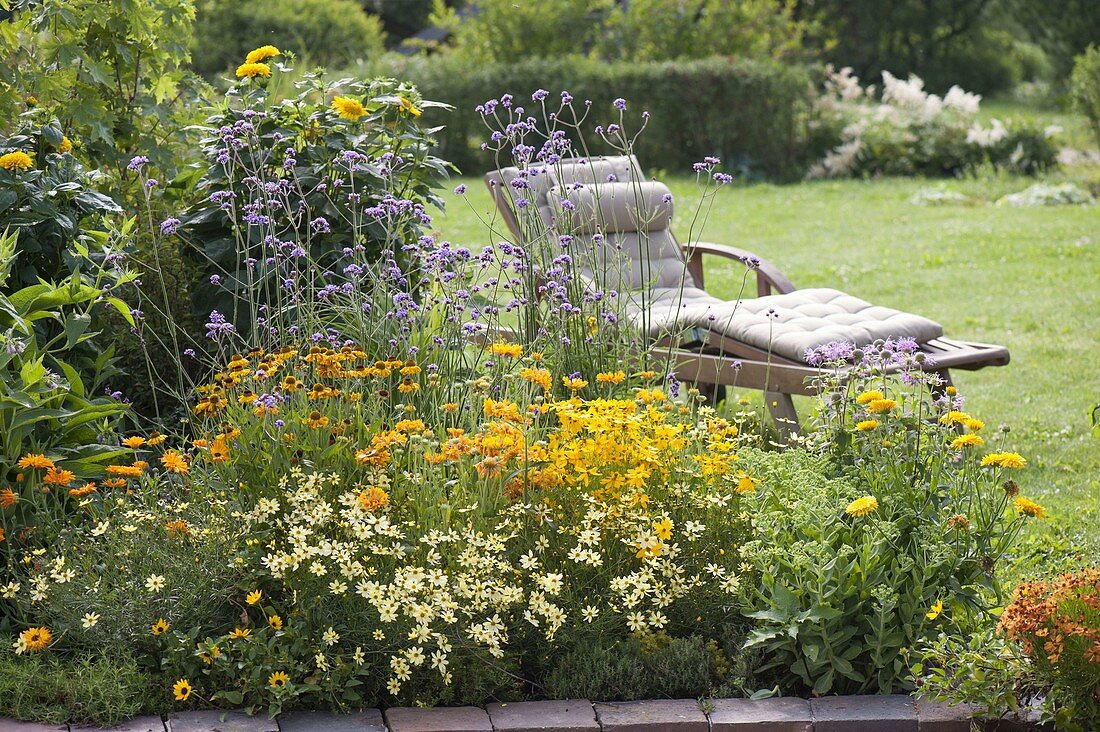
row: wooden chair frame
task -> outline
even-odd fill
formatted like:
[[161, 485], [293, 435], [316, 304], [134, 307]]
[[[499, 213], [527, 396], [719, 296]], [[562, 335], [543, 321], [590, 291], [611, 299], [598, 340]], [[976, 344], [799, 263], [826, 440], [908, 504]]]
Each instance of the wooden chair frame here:
[[[716, 401], [719, 393], [732, 386], [764, 391], [766, 405], [784, 442], [799, 432], [798, 417], [792, 397], [796, 395], [815, 395], [812, 379], [823, 374], [821, 369], [763, 350], [713, 331], [706, 331], [705, 340], [692, 343], [674, 343], [667, 340], [653, 344], [650, 353], [681, 381], [697, 385]], [[727, 245], [700, 241], [680, 244], [686, 268], [700, 289], [705, 289], [704, 256], [717, 256], [755, 271], [757, 295], [784, 294], [798, 289], [777, 267], [750, 251]], [[926, 371], [938, 374], [943, 381], [943, 387], [951, 385], [950, 369], [977, 370], [991, 366], [1003, 366], [1009, 364], [1010, 354], [1003, 346], [940, 337], [921, 344], [920, 350], [928, 356]], [[500, 171], [491, 171], [484, 176], [484, 181], [503, 220], [519, 245], [524, 243], [518, 220], [504, 187], [505, 183]], [[632, 155], [632, 164], [637, 171], [642, 170]]]

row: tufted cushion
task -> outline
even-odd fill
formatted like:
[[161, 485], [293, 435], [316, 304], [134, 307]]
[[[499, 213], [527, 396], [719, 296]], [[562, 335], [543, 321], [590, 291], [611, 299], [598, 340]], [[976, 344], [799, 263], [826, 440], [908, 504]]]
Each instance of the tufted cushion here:
[[909, 337], [920, 343], [942, 336], [944, 331], [939, 324], [920, 316], [872, 304], [834, 289], [816, 288], [740, 301], [722, 301], [696, 288], [653, 288], [648, 304], [649, 318], [643, 318], [641, 302], [636, 295], [631, 315], [632, 320], [654, 337], [677, 333], [686, 329], [708, 330], [793, 360], [804, 361], [805, 351], [832, 341], [849, 341], [859, 346], [868, 344], [877, 339]]
[[668, 228], [673, 214], [671, 194], [665, 185], [655, 182], [613, 182], [596, 185], [583, 183], [577, 187], [568, 187], [561, 194], [549, 193], [549, 204], [555, 220], [572, 233], [578, 235], [589, 235], [606, 232], [618, 232], [660, 231]]

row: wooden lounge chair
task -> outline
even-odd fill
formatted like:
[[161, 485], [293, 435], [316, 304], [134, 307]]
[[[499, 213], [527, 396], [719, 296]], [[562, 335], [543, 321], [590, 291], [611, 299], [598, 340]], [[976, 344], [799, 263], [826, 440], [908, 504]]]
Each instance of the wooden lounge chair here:
[[[926, 370], [940, 374], [944, 386], [951, 385], [949, 369], [973, 370], [1008, 364], [1009, 354], [1005, 347], [946, 338], [940, 325], [920, 316], [874, 305], [828, 287], [799, 290], [773, 265], [749, 251], [725, 245], [694, 241], [681, 244], [671, 232], [672, 198], [665, 185], [646, 180], [635, 157], [619, 156], [564, 160], [551, 166], [535, 166], [526, 170], [507, 168], [488, 173], [484, 178], [503, 219], [518, 244], [524, 240], [519, 215], [530, 216], [548, 232], [575, 235], [572, 251], [583, 269], [616, 267], [623, 291], [641, 293], [630, 310], [634, 326], [643, 330], [653, 343], [652, 352], [682, 381], [695, 384], [715, 398], [731, 385], [763, 390], [767, 405], [784, 440], [799, 429], [792, 396], [814, 394], [810, 380], [821, 372], [806, 362], [806, 351], [834, 341], [849, 341], [859, 347], [886, 338], [913, 338], [928, 357]], [[756, 298], [724, 302], [704, 292], [704, 255], [720, 256], [755, 272]], [[608, 259], [607, 251], [615, 251], [619, 260]]]

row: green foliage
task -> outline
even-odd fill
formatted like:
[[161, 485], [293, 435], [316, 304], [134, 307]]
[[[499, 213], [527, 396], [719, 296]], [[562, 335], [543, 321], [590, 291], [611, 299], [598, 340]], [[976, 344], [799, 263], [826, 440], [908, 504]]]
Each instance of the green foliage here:
[[[371, 262], [388, 246], [417, 239], [423, 225], [417, 212], [436, 200], [433, 190], [447, 174], [447, 164], [435, 156], [430, 131], [416, 123], [422, 108], [443, 106], [422, 100], [415, 88], [391, 79], [327, 84], [319, 74], [307, 74], [296, 97], [273, 101], [262, 83], [243, 80], [229, 92], [227, 103], [206, 121], [204, 147], [209, 166], [196, 188], [204, 198], [184, 216], [182, 232], [204, 277], [193, 288], [197, 309], [204, 315], [214, 310], [230, 317], [241, 333], [249, 333], [260, 306], [279, 304], [278, 312], [291, 318], [297, 309], [282, 307], [285, 274], [255, 262], [271, 234], [307, 252], [317, 266], [327, 268], [357, 244]], [[279, 186], [278, 192], [294, 202], [273, 210], [265, 225], [247, 215], [246, 203], [255, 200], [257, 181]], [[362, 209], [376, 205], [393, 192], [400, 192], [412, 205], [402, 223], [389, 218], [362, 216]], [[351, 120], [342, 118], [328, 100], [337, 94], [362, 104], [362, 114]]]
[[84, 228], [99, 228], [105, 216], [122, 213], [116, 202], [92, 188], [93, 178], [71, 152], [72, 143], [64, 135], [58, 122], [36, 109], [23, 114], [20, 127], [11, 137], [0, 141], [0, 152], [19, 150], [31, 156], [36, 166], [26, 171], [0, 169], [0, 229], [19, 232], [19, 248], [11, 277], [5, 287], [5, 292], [38, 283], [39, 279], [56, 280], [73, 273], [79, 263], [72, 248], [76, 242], [91, 244], [90, 238], [83, 233]]
[[665, 698], [694, 698], [703, 696], [720, 685], [730, 672], [730, 663], [717, 642], [699, 636], [671, 637], [662, 631], [655, 634], [636, 634], [620, 640], [598, 639], [562, 652], [551, 659], [543, 685], [546, 697], [554, 699], [584, 698], [628, 701], [638, 699]]
[[300, 49], [312, 64], [343, 68], [357, 61], [376, 57], [384, 51], [384, 33], [378, 17], [365, 13], [358, 0], [282, 0], [278, 2], [257, 2], [246, 0], [198, 0], [195, 28], [192, 67], [201, 74], [210, 77], [231, 73], [251, 49], [267, 44], [274, 45], [281, 50]]
[[635, 0], [622, 4], [607, 0], [567, 0], [551, 3], [516, 3], [512, 0], [490, 0], [476, 3], [477, 11], [463, 16], [437, 0], [432, 22], [453, 32], [447, 50], [462, 57], [466, 63], [510, 63], [533, 58], [547, 59], [584, 56], [606, 60], [625, 60], [647, 62], [709, 57], [719, 55], [747, 58], [772, 58], [805, 54], [803, 41], [811, 24], [795, 20], [792, 4], [776, 0], [701, 0], [687, 4], [681, 0]]
[[17, 656], [11, 651], [11, 638], [2, 638], [0, 642], [0, 715], [10, 718], [60, 725], [67, 723], [105, 728], [125, 721], [144, 711], [149, 687], [149, 679], [129, 656], [86, 654], [66, 658], [48, 657], [29, 658]]
[[[365, 11], [378, 16], [382, 21], [390, 37], [399, 39], [409, 37], [423, 28], [427, 23], [433, 7], [433, 0], [359, 0]], [[453, 5], [457, 0], [452, 0]]]
[[62, 130], [81, 145], [81, 155], [95, 167], [109, 169], [115, 177], [114, 187], [119, 191], [126, 189], [126, 162], [138, 153], [148, 156], [161, 171], [173, 177], [189, 149], [183, 144], [185, 126], [190, 123], [195, 103], [206, 87], [185, 68], [194, 12], [191, 0], [119, 0], [113, 3], [96, 0], [58, 0], [39, 3], [20, 3], [11, 22], [0, 23], [0, 41], [14, 52], [0, 57], [0, 119], [15, 120], [26, 99], [32, 97], [60, 120]]
[[[578, 59], [535, 59], [470, 67], [451, 57], [395, 61], [393, 74], [412, 80], [426, 97], [447, 102], [456, 110], [440, 120], [446, 125], [438, 134], [440, 154], [471, 175], [496, 167], [493, 156], [478, 149], [488, 133], [473, 107], [508, 92], [525, 103], [536, 89], [567, 90], [579, 100], [590, 99], [595, 110], [606, 110], [617, 96], [633, 100], [627, 116], [636, 129], [643, 109], [653, 112], [645, 133], [638, 138], [634, 150], [649, 169], [685, 170], [708, 154], [721, 157], [730, 169], [740, 168], [755, 174], [789, 178], [800, 175], [805, 165], [805, 122], [810, 104], [810, 77], [807, 69], [766, 61], [711, 59], [646, 64], [627, 62], [611, 63]], [[592, 152], [604, 151], [595, 140]]]
[[[98, 394], [106, 378], [112, 374], [112, 348], [101, 349], [90, 361], [81, 358], [84, 345], [98, 334], [92, 329], [94, 308], [111, 307], [129, 316], [128, 307], [108, 290], [130, 276], [101, 270], [95, 279], [78, 272], [55, 285], [42, 282], [0, 296], [0, 415], [0, 481], [10, 481], [16, 477], [16, 463], [28, 453], [44, 454], [76, 476], [58, 485], [51, 493], [16, 484], [17, 504], [3, 519], [8, 533], [16, 536], [40, 528], [52, 530], [51, 523], [70, 501], [64, 489], [75, 479], [102, 476], [105, 462], [118, 457], [123, 451], [101, 443], [100, 436], [109, 431], [127, 411], [123, 403]], [[6, 280], [15, 257], [16, 234], [6, 234], [0, 238], [0, 281]]]
[[1098, 144], [1100, 144], [1100, 46], [1089, 46], [1085, 52], [1076, 57], [1070, 81], [1070, 93], [1075, 108], [1088, 119]]

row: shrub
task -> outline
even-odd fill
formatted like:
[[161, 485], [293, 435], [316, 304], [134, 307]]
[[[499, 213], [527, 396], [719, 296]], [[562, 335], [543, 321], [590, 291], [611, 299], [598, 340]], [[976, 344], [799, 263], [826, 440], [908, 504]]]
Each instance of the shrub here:
[[191, 0], [135, 0], [123, 3], [82, 0], [59, 0], [41, 3], [19, 3], [11, 20], [2, 24], [6, 47], [14, 50], [0, 58], [0, 120], [17, 121], [19, 110], [40, 105], [60, 120], [61, 129], [78, 145], [81, 156], [94, 169], [110, 170], [109, 190], [119, 201], [136, 199], [141, 193], [132, 189], [125, 165], [138, 152], [149, 158], [169, 178], [187, 163], [187, 128], [207, 86], [196, 76], [180, 67], [187, 61], [194, 12]]
[[[591, 100], [595, 109], [608, 109], [615, 96], [638, 100], [628, 112], [635, 123], [642, 109], [653, 112], [646, 133], [638, 138], [634, 150], [647, 169], [685, 169], [708, 154], [724, 158], [728, 165], [755, 174], [788, 178], [800, 175], [806, 163], [804, 133], [809, 106], [810, 76], [806, 69], [772, 62], [717, 58], [659, 63], [611, 63], [574, 59], [533, 60], [459, 67], [454, 59], [435, 57], [394, 62], [393, 73], [412, 80], [426, 97], [440, 100], [456, 107], [443, 121], [446, 126], [437, 133], [440, 153], [469, 175], [491, 169], [496, 164], [492, 156], [478, 149], [486, 130], [473, 108], [508, 91], [525, 100], [538, 88], [567, 89], [578, 99]], [[607, 151], [596, 144], [594, 152]]]
[[1099, 145], [1100, 143], [1100, 46], [1090, 46], [1086, 52], [1076, 57], [1070, 82], [1070, 93], [1075, 108], [1088, 118]]
[[824, 92], [815, 103], [819, 138], [826, 137], [838, 130], [841, 143], [810, 168], [809, 177], [868, 176], [875, 175], [957, 175], [972, 171], [985, 164], [1033, 176], [1056, 165], [1058, 149], [1052, 138], [1060, 131], [1054, 127], [1041, 129], [1029, 122], [1005, 124], [995, 118], [987, 130], [976, 119], [981, 97], [953, 86], [943, 98], [924, 91], [922, 80], [914, 76], [905, 81], [883, 71], [884, 82], [880, 102], [876, 104], [874, 87], [862, 87], [849, 68], [836, 71], [829, 67]]
[[[983, 423], [960, 410], [961, 400], [941, 390], [932, 399], [922, 386], [936, 387], [937, 376], [919, 373], [915, 342], [868, 346], [855, 355], [851, 347], [827, 346], [807, 356], [814, 365], [845, 364], [851, 356], [860, 359], [842, 380], [823, 379], [821, 423], [804, 455], [779, 458], [742, 454], [742, 467], [761, 480], [761, 505], [752, 520], [757, 539], [743, 550], [760, 580], [756, 590], [757, 609], [747, 614], [759, 621], [748, 642], [765, 650], [766, 666], [786, 673], [782, 688], [815, 693], [889, 693], [910, 688], [908, 651], [946, 624], [959, 634], [996, 605], [999, 590], [994, 574], [1026, 519], [1043, 515], [1043, 508], [1021, 496], [1008, 474], [1025, 464], [1016, 453], [994, 452], [978, 458]], [[902, 366], [904, 376], [896, 381], [880, 376], [888, 366]]]
[[270, 44], [282, 49], [292, 48], [309, 49], [309, 62], [319, 65], [343, 68], [359, 60], [372, 58], [383, 53], [385, 36], [379, 18], [365, 12], [357, 0], [285, 0], [281, 2], [250, 2], [246, 0], [199, 0], [195, 27], [192, 67], [207, 77], [223, 74], [235, 68], [250, 49], [263, 44]]
[[0, 154], [9, 156], [20, 152], [28, 156], [30, 169], [0, 169], [0, 231], [18, 231], [19, 247], [5, 291], [9, 294], [20, 287], [34, 285], [41, 279], [57, 281], [73, 273], [80, 262], [73, 247], [76, 243], [93, 244], [84, 233], [84, 227], [95, 229], [102, 226], [104, 217], [123, 212], [115, 202], [91, 187], [92, 178], [72, 153], [72, 143], [63, 133], [59, 123], [35, 109], [23, 114], [22, 127], [10, 137], [0, 141]]

